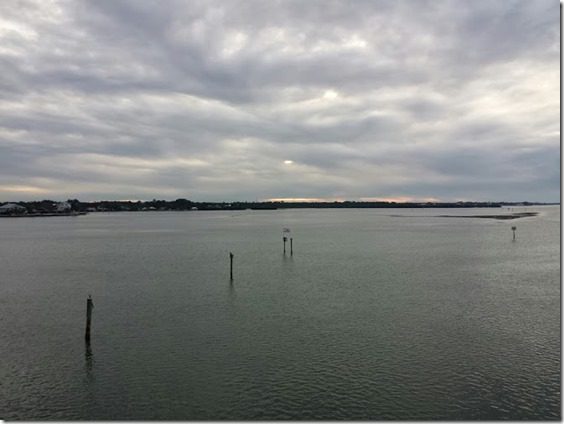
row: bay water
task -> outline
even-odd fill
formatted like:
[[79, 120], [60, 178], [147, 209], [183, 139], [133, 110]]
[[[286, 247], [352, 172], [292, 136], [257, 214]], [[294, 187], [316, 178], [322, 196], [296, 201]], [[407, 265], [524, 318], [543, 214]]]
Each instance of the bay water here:
[[[7, 420], [198, 420], [297, 419], [310, 420], [465, 419], [560, 419], [560, 294], [560, 207], [528, 207], [540, 215], [514, 220], [436, 217], [440, 215], [482, 215], [506, 213], [508, 209], [319, 209], [222, 211], [92, 213], [76, 217], [0, 219], [0, 418]], [[87, 295], [93, 298], [92, 341], [86, 346], [84, 337]], [[290, 227], [294, 254], [283, 254], [282, 228]], [[229, 279], [229, 251], [234, 253], [234, 281]], [[517, 226], [516, 241], [512, 241], [512, 225]]]

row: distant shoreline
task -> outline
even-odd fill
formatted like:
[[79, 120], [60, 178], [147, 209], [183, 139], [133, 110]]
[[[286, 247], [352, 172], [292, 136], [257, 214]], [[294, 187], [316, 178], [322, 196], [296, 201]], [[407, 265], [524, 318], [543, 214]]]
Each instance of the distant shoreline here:
[[[141, 213], [142, 212], [197, 212], [199, 211], [185, 210], [141, 210], [125, 211], [121, 210], [113, 211], [108, 211], [73, 212], [69, 213], [43, 213], [21, 214], [0, 214], [0, 218], [28, 218], [51, 217], [73, 217], [86, 215], [90, 213], [108, 213], [131, 212]], [[539, 215], [539, 212], [513, 212], [506, 214], [484, 215], [430, 215], [426, 216], [422, 215], [390, 215], [388, 216], [403, 218], [419, 217], [452, 218], [477, 218], [486, 219], [509, 220], [535, 216]], [[222, 211], [218, 209], [208, 209], [205, 211]], [[370, 209], [368, 208], [347, 208], [350, 209]], [[243, 210], [258, 210], [249, 208]], [[372, 209], [384, 209], [382, 208], [369, 208]], [[263, 210], [273, 210], [271, 209], [260, 209]], [[421, 207], [412, 209], [422, 209]], [[410, 208], [401, 208], [405, 210]], [[336, 209], [344, 209], [342, 208], [333, 208]], [[307, 208], [299, 208], [303, 210]]]
[[214, 211], [262, 210], [297, 209], [408, 209], [453, 208], [504, 208], [558, 205], [560, 203], [520, 202], [409, 202], [401, 203], [381, 201], [345, 201], [323, 202], [287, 202], [283, 201], [249, 202], [198, 202], [182, 198], [171, 201], [154, 199], [150, 201], [98, 201], [84, 202], [77, 199], [70, 199], [64, 202], [56, 202], [52, 200], [31, 201], [0, 204], [0, 217], [37, 217], [72, 216], [94, 212], [113, 212], [176, 211]]

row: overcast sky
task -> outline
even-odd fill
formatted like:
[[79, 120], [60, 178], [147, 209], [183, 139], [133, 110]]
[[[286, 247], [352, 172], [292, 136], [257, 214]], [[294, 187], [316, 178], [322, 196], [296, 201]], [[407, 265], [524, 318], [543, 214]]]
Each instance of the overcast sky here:
[[558, 0], [410, 1], [387, 0], [205, 1], [36, 1], [0, 1], [0, 201], [39, 199], [166, 199], [217, 200], [316, 199], [345, 200], [396, 199], [558, 201], [560, 184], [559, 103], [559, 4]]

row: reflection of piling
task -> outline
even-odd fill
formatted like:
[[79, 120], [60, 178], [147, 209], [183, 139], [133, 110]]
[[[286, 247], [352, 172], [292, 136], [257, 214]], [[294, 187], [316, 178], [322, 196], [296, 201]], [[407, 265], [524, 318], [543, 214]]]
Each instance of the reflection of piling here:
[[513, 232], [513, 241], [517, 240], [516, 239], [516, 226], [512, 226], [511, 228]]
[[92, 310], [94, 306], [92, 300], [91, 295], [89, 295], [87, 301], [87, 307], [86, 324], [85, 339], [88, 344], [90, 342], [91, 328], [91, 324]]
[[293, 238], [290, 238], [290, 254], [293, 255]]
[[285, 236], [283, 236], [283, 252], [285, 255], [286, 251], [286, 247], [287, 237]]
[[229, 254], [230, 258], [230, 280], [233, 280], [233, 261], [234, 255], [231, 251]]
[[93, 357], [92, 350], [90, 342], [87, 341], [85, 344], [85, 362], [87, 378], [90, 380], [92, 379]]

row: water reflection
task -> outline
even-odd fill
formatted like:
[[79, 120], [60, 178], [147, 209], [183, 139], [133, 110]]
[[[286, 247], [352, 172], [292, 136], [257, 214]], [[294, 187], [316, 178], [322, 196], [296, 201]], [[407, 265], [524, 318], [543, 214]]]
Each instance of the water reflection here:
[[233, 281], [232, 279], [228, 287], [228, 294], [230, 299], [231, 299], [235, 298], [236, 294], [235, 285]]
[[93, 379], [93, 354], [91, 344], [88, 340], [86, 343], [85, 341], [85, 365], [86, 377], [88, 381], [92, 381]]
[[284, 264], [292, 264], [293, 262], [293, 255], [288, 255], [284, 254], [282, 257], [282, 260]]

